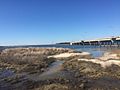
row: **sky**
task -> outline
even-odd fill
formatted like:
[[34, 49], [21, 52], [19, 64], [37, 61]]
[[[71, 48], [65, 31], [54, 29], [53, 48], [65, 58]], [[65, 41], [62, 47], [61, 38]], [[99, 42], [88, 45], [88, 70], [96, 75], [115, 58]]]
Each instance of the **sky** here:
[[52, 44], [60, 42], [69, 41], [73, 41], [86, 40], [99, 38], [115, 36], [120, 36], [120, 0], [0, 0], [0, 45], [29, 45]]

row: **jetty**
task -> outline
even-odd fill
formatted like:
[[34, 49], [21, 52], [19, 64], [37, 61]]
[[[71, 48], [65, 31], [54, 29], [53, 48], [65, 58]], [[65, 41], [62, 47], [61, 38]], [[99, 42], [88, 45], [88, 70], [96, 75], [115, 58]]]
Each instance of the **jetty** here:
[[110, 37], [108, 38], [103, 38], [92, 40], [83, 40], [71, 42], [64, 42], [58, 43], [56, 44], [70, 45], [81, 45], [85, 46], [86, 45], [99, 46], [115, 46], [119, 47], [120, 45], [120, 37]]

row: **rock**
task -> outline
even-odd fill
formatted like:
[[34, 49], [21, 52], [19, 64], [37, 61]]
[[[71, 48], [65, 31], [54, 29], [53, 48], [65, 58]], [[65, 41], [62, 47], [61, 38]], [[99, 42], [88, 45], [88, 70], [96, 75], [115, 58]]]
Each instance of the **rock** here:
[[82, 89], [84, 89], [85, 85], [84, 83], [83, 83], [78, 86]]
[[58, 84], [52, 84], [44, 86], [44, 89], [42, 90], [68, 90], [68, 87], [64, 85]]

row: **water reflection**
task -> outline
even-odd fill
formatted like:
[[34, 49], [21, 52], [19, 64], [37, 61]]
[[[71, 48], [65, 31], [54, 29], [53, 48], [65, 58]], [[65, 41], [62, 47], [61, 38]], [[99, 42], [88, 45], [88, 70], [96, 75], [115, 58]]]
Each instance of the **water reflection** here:
[[3, 70], [1, 71], [0, 72], [0, 78], [4, 78], [9, 77], [15, 74], [10, 70]]

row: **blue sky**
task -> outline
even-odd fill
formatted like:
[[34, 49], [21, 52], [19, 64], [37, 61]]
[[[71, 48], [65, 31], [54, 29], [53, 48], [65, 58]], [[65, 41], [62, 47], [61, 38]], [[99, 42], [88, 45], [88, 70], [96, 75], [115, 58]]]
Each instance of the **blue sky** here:
[[0, 0], [0, 45], [17, 45], [38, 44], [44, 44], [60, 42], [65, 41], [73, 41], [91, 39], [113, 36], [120, 36], [120, 0]]

